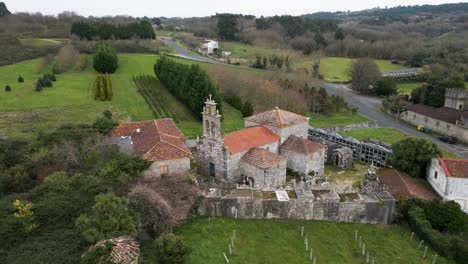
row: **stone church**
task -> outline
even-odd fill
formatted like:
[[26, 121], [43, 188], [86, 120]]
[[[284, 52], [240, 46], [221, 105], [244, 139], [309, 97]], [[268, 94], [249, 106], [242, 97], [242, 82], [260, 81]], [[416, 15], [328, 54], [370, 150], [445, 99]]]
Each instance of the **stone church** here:
[[305, 176], [323, 176], [326, 151], [326, 146], [308, 140], [307, 135], [309, 118], [277, 108], [244, 118], [245, 128], [237, 131], [221, 135], [221, 118], [215, 102], [210, 96], [205, 103], [203, 113], [203, 136], [197, 140], [198, 168], [200, 174], [212, 177], [218, 181], [228, 183], [247, 183], [250, 187], [261, 188], [277, 188], [286, 185], [286, 173], [288, 169]]

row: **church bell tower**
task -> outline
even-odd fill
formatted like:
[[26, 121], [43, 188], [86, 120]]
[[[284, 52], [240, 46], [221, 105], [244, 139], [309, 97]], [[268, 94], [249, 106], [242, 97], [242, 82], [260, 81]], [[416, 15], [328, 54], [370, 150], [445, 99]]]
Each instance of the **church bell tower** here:
[[203, 118], [203, 138], [208, 139], [212, 139], [216, 140], [221, 138], [221, 116], [217, 108], [217, 104], [212, 98], [211, 93], [205, 103], [202, 114]]

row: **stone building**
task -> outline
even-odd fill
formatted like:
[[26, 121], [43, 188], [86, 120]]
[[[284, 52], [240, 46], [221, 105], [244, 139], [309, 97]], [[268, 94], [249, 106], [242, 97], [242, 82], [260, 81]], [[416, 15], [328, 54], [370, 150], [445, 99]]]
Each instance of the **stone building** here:
[[433, 158], [427, 172], [427, 180], [438, 194], [445, 200], [452, 200], [458, 203], [464, 211], [468, 213], [468, 160], [459, 159]]
[[111, 131], [112, 141], [119, 146], [122, 151], [135, 153], [144, 159], [152, 162], [151, 168], [144, 172], [145, 178], [149, 180], [162, 176], [174, 174], [182, 174], [187, 173], [190, 169], [190, 157], [191, 153], [186, 144], [186, 138], [171, 119], [167, 118], [165, 119], [158, 119], [147, 121], [122, 123], [117, 126]]
[[333, 149], [332, 151], [330, 160], [333, 165], [339, 168], [346, 169], [352, 168], [354, 164], [353, 161], [353, 152], [350, 148], [342, 146]]
[[420, 104], [412, 105], [411, 103], [403, 106], [404, 110], [400, 115], [400, 119], [416, 126], [422, 125], [426, 128], [443, 135], [452, 136], [463, 142], [468, 143], [468, 111], [463, 111], [448, 107], [444, 107], [436, 108]]
[[280, 152], [281, 155], [287, 158], [287, 167], [292, 170], [299, 173], [312, 176], [324, 174], [324, 162], [326, 155], [326, 145], [319, 144], [311, 141], [305, 138], [300, 137], [292, 135], [281, 145]]
[[111, 246], [110, 252], [110, 256], [112, 263], [125, 264], [139, 264], [140, 246], [136, 239], [132, 237], [128, 236], [121, 236], [123, 237], [118, 237], [110, 239], [100, 241], [90, 248], [88, 252], [84, 256], [94, 249], [98, 247], [104, 248], [107, 246]]
[[[212, 177], [220, 182], [229, 183], [238, 183], [246, 180], [254, 187], [262, 188], [267, 187], [276, 188], [286, 184], [286, 167], [300, 170], [299, 173], [306, 174], [312, 171], [323, 173], [324, 153], [325, 146], [319, 146], [320, 144], [310, 142], [306, 139], [308, 123], [308, 118], [278, 108], [245, 118], [245, 128], [221, 136], [221, 116], [216, 106], [216, 102], [210, 98], [205, 102], [203, 113], [203, 137], [197, 140], [198, 164], [199, 174]], [[291, 151], [290, 143], [284, 145], [285, 141], [294, 136], [293, 141], [301, 143], [306, 149]], [[297, 159], [305, 162], [306, 166], [296, 167]], [[281, 152], [282, 146], [289, 156], [285, 156]]]
[[452, 88], [450, 89], [446, 89], [444, 107], [450, 108], [462, 111], [467, 110], [468, 100], [468, 90], [462, 89]]

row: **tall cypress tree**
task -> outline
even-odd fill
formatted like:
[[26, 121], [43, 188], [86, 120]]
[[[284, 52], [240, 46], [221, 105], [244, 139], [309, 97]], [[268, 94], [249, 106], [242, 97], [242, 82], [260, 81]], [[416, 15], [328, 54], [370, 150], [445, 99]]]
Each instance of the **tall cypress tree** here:
[[113, 96], [112, 86], [110, 76], [107, 72], [105, 75], [106, 83], [106, 90], [107, 100], [111, 100]]
[[105, 83], [103, 75], [99, 75], [99, 97], [101, 101], [105, 101], [106, 99], [106, 94]]

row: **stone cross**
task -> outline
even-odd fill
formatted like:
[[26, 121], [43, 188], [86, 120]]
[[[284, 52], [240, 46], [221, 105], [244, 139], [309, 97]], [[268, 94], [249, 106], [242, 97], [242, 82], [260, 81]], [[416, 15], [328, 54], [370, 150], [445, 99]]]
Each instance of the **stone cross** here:
[[234, 247], [234, 240], [231, 236], [231, 243], [233, 249]]
[[305, 245], [305, 250], [308, 251], [308, 239], [309, 238], [305, 237], [305, 243], [304, 241]]
[[313, 250], [314, 249], [310, 248], [309, 260], [312, 261], [313, 259]]
[[236, 237], [236, 230], [233, 230], [233, 238], [235, 241]]
[[232, 255], [232, 248], [230, 243], [228, 246], [229, 250], [229, 254]]
[[366, 264], [370, 263], [369, 262], [369, 258], [370, 256], [369, 251], [367, 251]]
[[435, 264], [438, 256], [439, 255], [435, 254], [433, 259], [432, 264]]
[[414, 232], [411, 233], [410, 241], [412, 241], [414, 236]]
[[362, 254], [364, 257], [365, 253], [365, 243], [363, 243]]
[[316, 257], [314, 257], [313, 264], [316, 264]]

